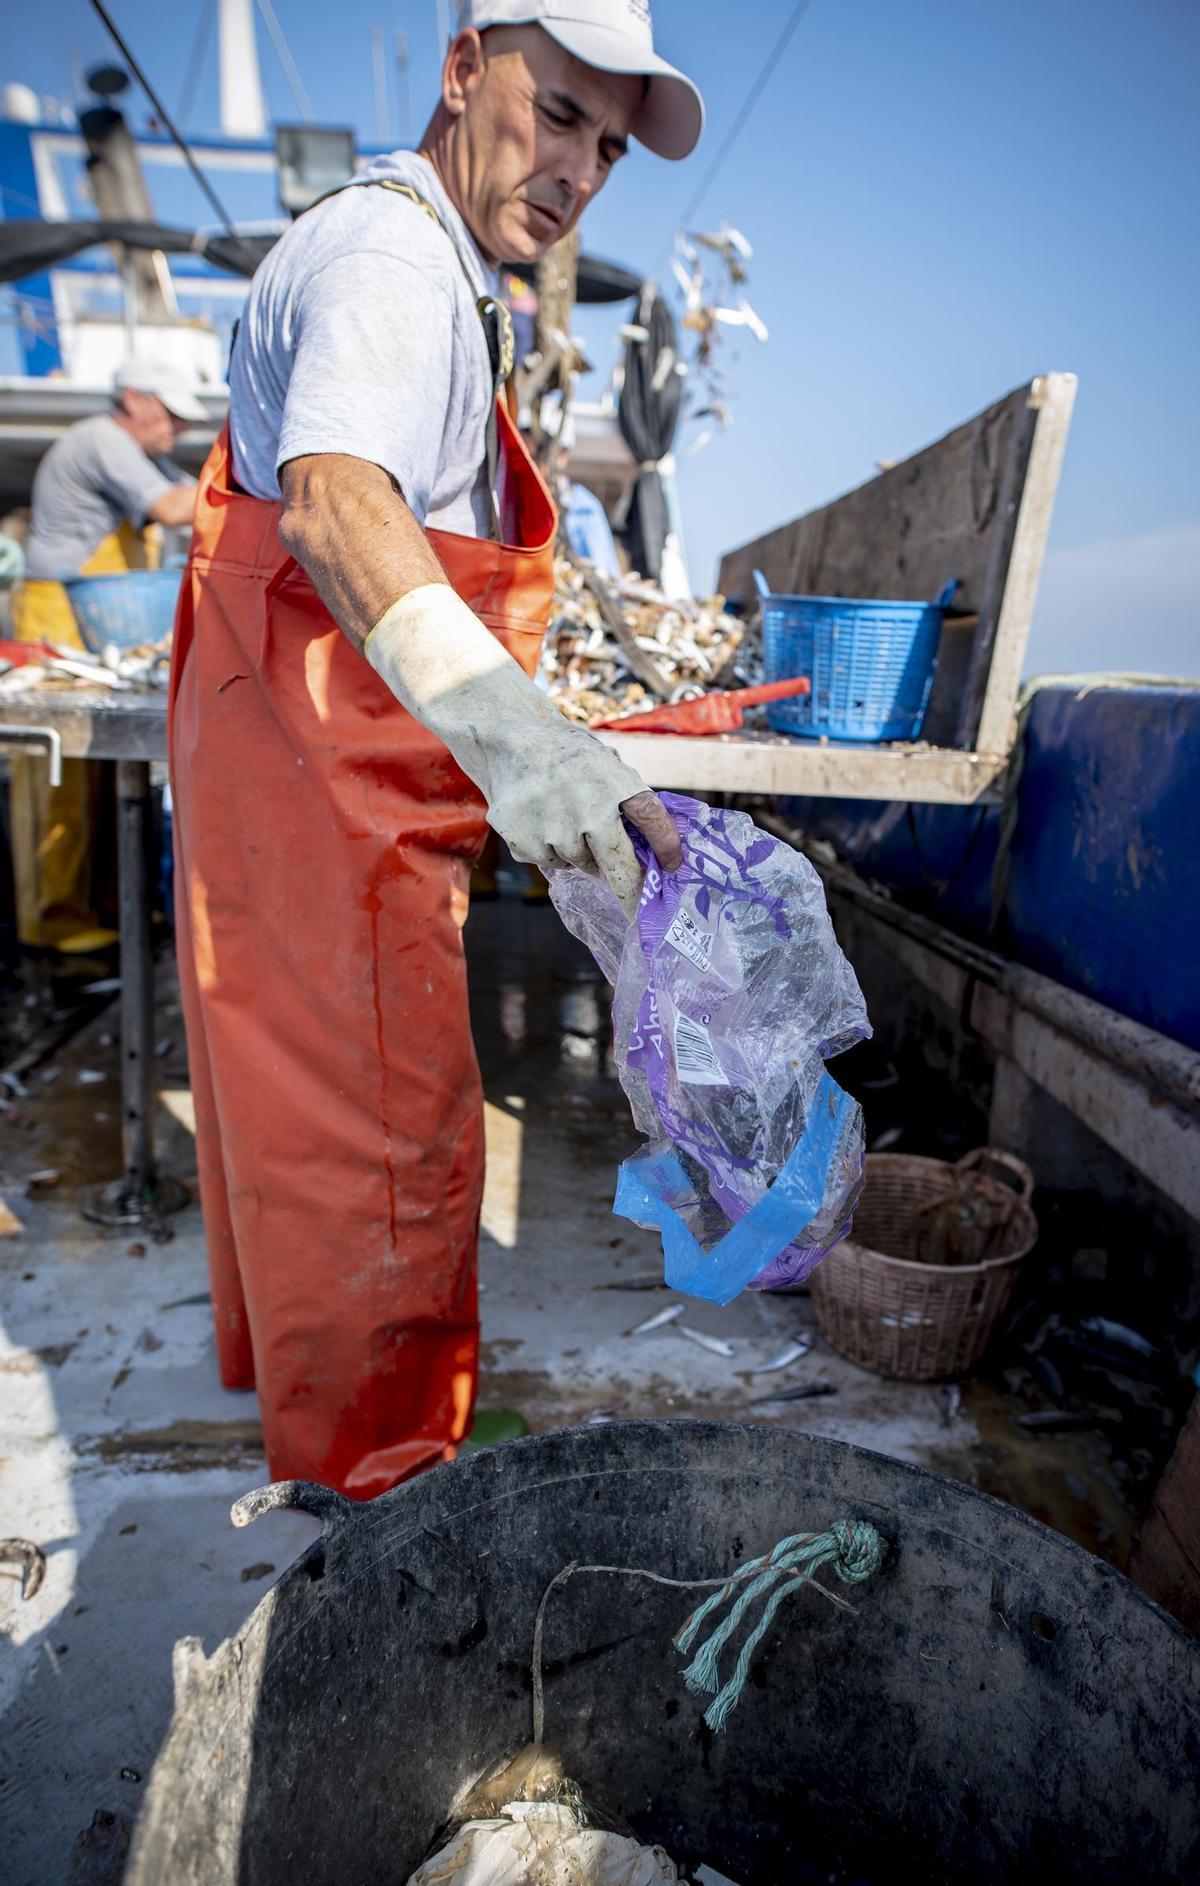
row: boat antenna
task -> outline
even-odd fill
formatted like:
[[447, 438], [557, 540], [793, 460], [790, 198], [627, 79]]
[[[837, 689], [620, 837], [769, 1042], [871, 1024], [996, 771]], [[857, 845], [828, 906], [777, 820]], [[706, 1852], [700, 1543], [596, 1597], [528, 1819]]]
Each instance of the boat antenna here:
[[145, 93], [156, 113], [175, 142], [194, 179], [219, 218], [226, 232], [235, 242], [239, 240], [228, 213], [200, 168], [187, 143], [101, 0], [91, 0], [91, 4]]
[[271, 0], [258, 0], [258, 8], [279, 59], [297, 108], [305, 120], [311, 122], [315, 121], [315, 114], [285, 34], [277, 16]]
[[214, 19], [215, 9], [215, 0], [201, 0], [194, 42], [186, 70], [176, 114], [181, 122], [187, 122], [190, 116]]

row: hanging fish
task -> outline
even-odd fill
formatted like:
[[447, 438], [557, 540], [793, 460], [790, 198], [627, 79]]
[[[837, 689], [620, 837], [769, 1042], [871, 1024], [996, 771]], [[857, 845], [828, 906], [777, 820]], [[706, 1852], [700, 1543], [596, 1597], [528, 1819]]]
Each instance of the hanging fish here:
[[679, 1333], [689, 1340], [713, 1354], [730, 1360], [735, 1354], [735, 1345], [731, 1342], [707, 1334], [687, 1325], [679, 1324]]
[[735, 308], [721, 306], [712, 309], [712, 318], [728, 326], [746, 327], [758, 341], [765, 342], [769, 337], [769, 332], [763, 322], [743, 296]]

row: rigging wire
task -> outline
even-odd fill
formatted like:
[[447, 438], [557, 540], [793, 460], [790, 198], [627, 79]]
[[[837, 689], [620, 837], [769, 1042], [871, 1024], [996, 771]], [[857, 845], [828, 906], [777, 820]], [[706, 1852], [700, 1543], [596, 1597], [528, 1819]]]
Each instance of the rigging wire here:
[[195, 181], [219, 218], [226, 232], [235, 242], [239, 240], [230, 217], [197, 162], [190, 148], [117, 27], [102, 0], [91, 0], [92, 5], [164, 125], [176, 144]]
[[189, 118], [207, 50], [214, 18], [216, 0], [202, 0], [191, 56], [186, 70], [177, 113], [180, 122], [185, 123]]
[[13, 188], [9, 182], [5, 181], [0, 184], [0, 215], [7, 217], [9, 212], [6, 206], [10, 203], [29, 210], [40, 219], [44, 213], [40, 201], [35, 197], [31, 197]]
[[680, 226], [685, 228], [689, 225], [736, 143], [809, 7], [810, 0], [798, 0], [750, 89], [737, 115], [680, 220]]
[[315, 114], [283, 30], [271, 0], [257, 0], [258, 8], [278, 56], [295, 103], [302, 116], [309, 122], [315, 121]]

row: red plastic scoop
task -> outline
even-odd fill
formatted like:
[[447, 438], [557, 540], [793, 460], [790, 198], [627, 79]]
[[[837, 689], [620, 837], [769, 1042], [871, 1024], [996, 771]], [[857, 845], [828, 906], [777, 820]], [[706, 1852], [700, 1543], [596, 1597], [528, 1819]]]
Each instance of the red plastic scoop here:
[[752, 687], [712, 693], [673, 705], [662, 705], [646, 711], [593, 723], [594, 730], [703, 735], [737, 730], [743, 726], [743, 709], [786, 698], [809, 695], [812, 683], [807, 676]]

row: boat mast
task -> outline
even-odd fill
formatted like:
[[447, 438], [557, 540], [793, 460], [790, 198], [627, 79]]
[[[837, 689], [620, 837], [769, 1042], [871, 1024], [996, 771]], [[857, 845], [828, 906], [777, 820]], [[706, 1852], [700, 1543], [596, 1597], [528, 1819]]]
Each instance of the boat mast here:
[[251, 0], [218, 0], [220, 99], [220, 128], [227, 137], [260, 138], [266, 135], [267, 123]]

